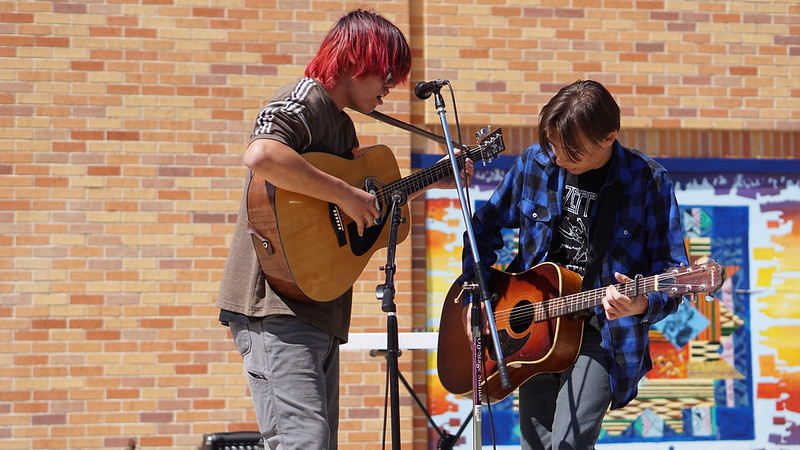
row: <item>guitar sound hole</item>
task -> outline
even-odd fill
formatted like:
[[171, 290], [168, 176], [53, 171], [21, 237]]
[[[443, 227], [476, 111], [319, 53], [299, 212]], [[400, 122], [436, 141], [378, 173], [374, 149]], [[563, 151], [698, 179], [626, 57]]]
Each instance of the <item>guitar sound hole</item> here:
[[519, 301], [513, 308], [510, 314], [509, 321], [509, 327], [514, 333], [519, 334], [524, 332], [529, 329], [532, 324], [533, 318], [533, 310], [532, 303], [528, 301]]

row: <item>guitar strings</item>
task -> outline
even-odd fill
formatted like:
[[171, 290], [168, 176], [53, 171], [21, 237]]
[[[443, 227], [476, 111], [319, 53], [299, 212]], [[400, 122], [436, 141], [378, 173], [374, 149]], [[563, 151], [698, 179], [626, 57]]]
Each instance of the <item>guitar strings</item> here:
[[[499, 310], [494, 312], [496, 323], [505, 326], [515, 320], [527, 322], [532, 318], [533, 322], [540, 322], [589, 308], [598, 305], [606, 288], [600, 288], [590, 291], [586, 291], [558, 298], [549, 299], [506, 310]], [[677, 285], [669, 275], [658, 275], [643, 279], [640, 283], [640, 289], [647, 293], [657, 291], [656, 286], [672, 287]], [[635, 287], [633, 281], [628, 283], [615, 285], [618, 290], [629, 297], [634, 294]], [[702, 289], [706, 284], [682, 284], [688, 291]]]
[[[507, 326], [513, 322], [517, 321], [526, 323], [532, 320], [534, 322], [540, 322], [575, 312], [590, 308], [599, 304], [605, 289], [606, 288], [602, 288], [591, 291], [587, 291], [555, 299], [549, 299], [536, 303], [532, 303], [507, 310], [495, 312], [496, 324]], [[617, 289], [625, 289], [624, 285], [617, 285]]]
[[[381, 189], [378, 194], [381, 204], [387, 204], [391, 195], [399, 189], [407, 195], [417, 191], [450, 175], [452, 171], [449, 160], [443, 160], [427, 168], [419, 171], [405, 178], [400, 179], [387, 185]], [[457, 168], [462, 169], [466, 158], [472, 156], [471, 150], [466, 150], [468, 151], [456, 156]]]
[[[494, 311], [496, 325], [506, 327], [514, 321], [527, 322], [533, 320], [533, 322], [540, 322], [593, 307], [599, 305], [607, 287], [577, 293], [562, 297], [545, 300], [504, 310]], [[643, 279], [640, 283], [640, 290], [647, 292], [655, 291], [659, 275]], [[634, 282], [614, 285], [620, 292], [629, 296], [633, 295]]]
[[[378, 196], [381, 204], [387, 204], [390, 197], [399, 189], [406, 195], [413, 193], [452, 174], [452, 166], [449, 160], [445, 159], [436, 163], [432, 166], [421, 170], [407, 177], [395, 181], [380, 189]], [[486, 137], [478, 146], [467, 148], [458, 155], [456, 155], [456, 164], [458, 169], [463, 169], [466, 158], [470, 158], [474, 161], [486, 159], [485, 150], [494, 146], [498, 138], [502, 147], [502, 134], [497, 134], [498, 130], [493, 137]], [[498, 152], [496, 150], [488, 155], [490, 159]]]
[[[713, 276], [719, 272], [724, 273], [717, 263], [711, 266], [707, 263], [690, 267], [675, 268], [662, 274], [630, 281], [626, 283], [614, 285], [618, 291], [629, 297], [633, 297], [639, 292], [646, 294], [653, 292], [664, 291], [682, 295], [701, 292], [712, 293], [720, 288], [724, 276]], [[547, 299], [537, 302], [531, 299], [521, 299], [510, 309], [493, 311], [496, 325], [506, 328], [513, 322], [529, 327], [528, 322], [540, 322], [599, 305], [607, 287], [581, 292], [562, 297]], [[711, 276], [710, 280], [701, 274], [708, 272]], [[524, 301], [528, 301], [527, 305], [517, 306]]]

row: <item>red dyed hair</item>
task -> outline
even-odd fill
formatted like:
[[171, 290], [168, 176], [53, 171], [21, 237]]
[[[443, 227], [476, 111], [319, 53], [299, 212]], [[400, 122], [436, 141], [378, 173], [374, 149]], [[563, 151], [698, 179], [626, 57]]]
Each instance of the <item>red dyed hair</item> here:
[[411, 55], [409, 45], [403, 33], [391, 22], [374, 12], [357, 9], [343, 16], [331, 29], [321, 44], [317, 54], [306, 67], [305, 76], [318, 79], [329, 89], [334, 88], [338, 74], [350, 72], [357, 80], [372, 75], [384, 78], [391, 72], [393, 81], [397, 84], [405, 82], [410, 72], [411, 64]]

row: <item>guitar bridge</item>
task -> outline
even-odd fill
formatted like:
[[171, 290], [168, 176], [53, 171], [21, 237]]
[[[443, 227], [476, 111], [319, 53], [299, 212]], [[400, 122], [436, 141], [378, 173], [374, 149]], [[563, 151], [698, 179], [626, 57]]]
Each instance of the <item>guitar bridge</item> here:
[[337, 240], [338, 246], [343, 247], [347, 244], [346, 237], [346, 232], [343, 221], [340, 209], [334, 203], [329, 203], [329, 215], [332, 227]]

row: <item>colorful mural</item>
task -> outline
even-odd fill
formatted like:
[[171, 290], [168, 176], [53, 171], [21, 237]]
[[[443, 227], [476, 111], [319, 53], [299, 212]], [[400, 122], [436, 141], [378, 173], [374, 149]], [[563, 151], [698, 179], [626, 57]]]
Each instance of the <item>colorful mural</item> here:
[[[647, 448], [731, 448], [731, 440], [741, 449], [782, 448], [800, 445], [800, 369], [800, 288], [800, 252], [800, 175], [723, 172], [691, 172], [668, 167], [676, 184], [676, 194], [682, 209], [686, 244], [692, 261], [713, 258], [725, 267], [727, 278], [721, 290], [713, 297], [687, 298], [675, 314], [655, 325], [651, 331], [653, 369], [640, 384], [638, 397], [625, 408], [607, 413], [599, 443], [602, 448], [630, 448], [651, 442]], [[460, 271], [461, 240], [464, 228], [459, 202], [452, 191], [430, 191], [427, 195], [428, 308], [430, 329], [437, 329], [442, 300]], [[472, 401], [446, 392], [438, 383], [435, 351], [429, 359], [429, 400], [434, 420], [448, 437], [458, 435], [454, 449], [473, 448], [470, 416]], [[515, 395], [483, 411], [483, 445], [497, 444], [498, 448], [518, 448], [519, 442]], [[471, 190], [472, 204], [478, 207], [489, 195], [506, 170], [494, 169], [478, 171]], [[499, 261], [506, 264], [515, 250], [514, 232], [510, 231]], [[436, 433], [432, 433], [431, 448], [439, 446]], [[758, 171], [758, 165], [750, 164], [748, 170]]]

